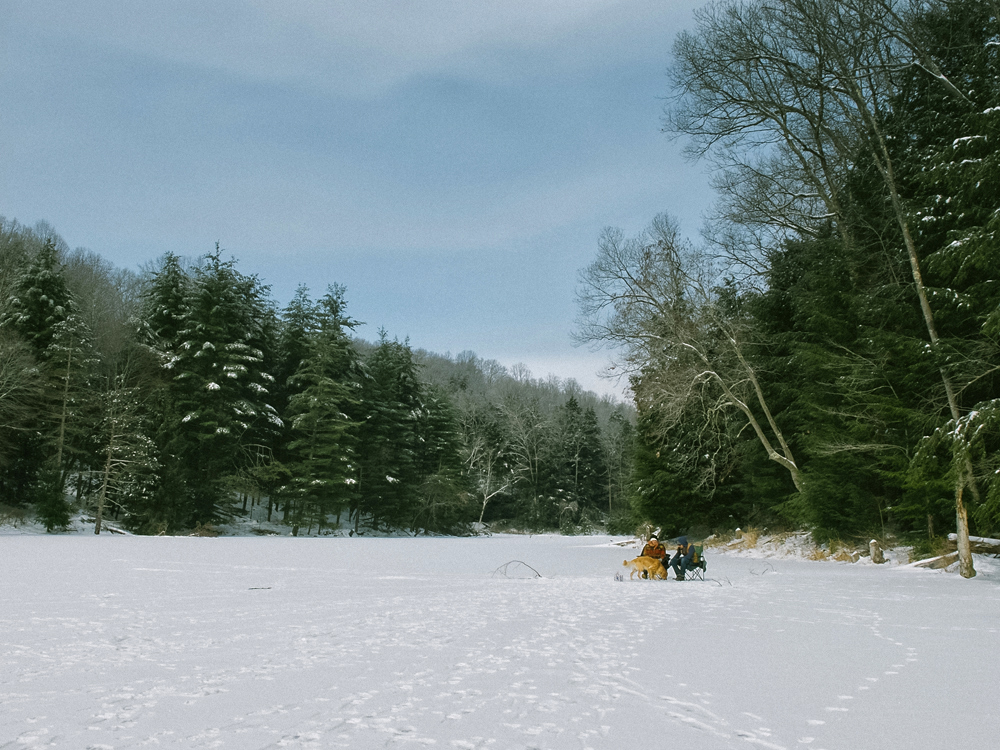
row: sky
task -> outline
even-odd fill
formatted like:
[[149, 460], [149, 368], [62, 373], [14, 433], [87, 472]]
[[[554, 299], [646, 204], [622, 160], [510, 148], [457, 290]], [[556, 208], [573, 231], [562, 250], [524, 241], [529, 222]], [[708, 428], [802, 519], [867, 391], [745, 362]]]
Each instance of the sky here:
[[683, 232], [695, 236], [711, 200], [706, 167], [683, 159], [682, 144], [662, 132], [670, 47], [702, 0], [434, 1], [245, 1], [6, 0], [0, 23], [0, 215], [30, 225], [45, 220], [71, 245], [96, 252], [119, 267], [137, 269], [168, 252], [195, 258], [219, 245], [244, 273], [258, 275], [282, 307], [302, 283], [318, 298], [331, 283], [345, 285], [349, 314], [364, 323], [358, 335], [374, 341], [380, 328], [415, 347], [443, 354], [470, 351], [508, 366], [523, 362], [535, 377], [573, 378], [589, 390], [620, 395], [623, 386], [598, 377], [609, 355], [573, 345], [578, 272], [595, 258], [600, 229], [613, 225], [635, 235], [663, 210], [678, 216]]

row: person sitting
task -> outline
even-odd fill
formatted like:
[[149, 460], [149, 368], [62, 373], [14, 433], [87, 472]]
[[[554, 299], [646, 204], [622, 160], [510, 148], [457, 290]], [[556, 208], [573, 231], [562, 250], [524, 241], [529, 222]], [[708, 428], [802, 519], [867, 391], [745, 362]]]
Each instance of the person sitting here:
[[694, 545], [689, 543], [686, 536], [682, 536], [677, 539], [678, 545], [676, 551], [669, 564], [674, 571], [677, 580], [684, 580], [686, 570], [692, 565], [695, 552]]
[[[659, 560], [662, 566], [666, 555], [666, 549], [658, 540], [654, 535], [648, 541], [641, 552], [640, 556], [650, 557]], [[641, 575], [644, 579], [649, 576], [644, 570]]]
[[665, 547], [660, 543], [656, 537], [651, 537], [644, 547], [641, 553], [641, 556], [651, 557], [662, 561], [666, 554]]

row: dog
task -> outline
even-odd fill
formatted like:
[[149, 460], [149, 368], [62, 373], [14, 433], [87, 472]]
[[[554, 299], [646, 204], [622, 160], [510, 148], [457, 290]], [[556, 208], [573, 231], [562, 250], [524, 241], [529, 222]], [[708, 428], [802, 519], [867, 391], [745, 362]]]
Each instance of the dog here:
[[623, 561], [623, 566], [631, 568], [630, 577], [630, 581], [636, 573], [640, 573], [640, 578], [644, 577], [655, 578], [663, 580], [667, 579], [667, 570], [658, 559], [644, 556], [640, 556], [630, 560]]

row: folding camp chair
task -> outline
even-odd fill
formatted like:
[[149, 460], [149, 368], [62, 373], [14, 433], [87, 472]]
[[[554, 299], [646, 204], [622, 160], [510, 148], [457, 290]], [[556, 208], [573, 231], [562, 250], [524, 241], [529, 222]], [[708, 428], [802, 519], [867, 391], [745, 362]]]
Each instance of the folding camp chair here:
[[707, 565], [703, 553], [703, 545], [694, 545], [694, 554], [692, 562], [686, 570], [684, 575], [689, 576], [695, 579], [705, 581], [704, 576], [707, 569]]

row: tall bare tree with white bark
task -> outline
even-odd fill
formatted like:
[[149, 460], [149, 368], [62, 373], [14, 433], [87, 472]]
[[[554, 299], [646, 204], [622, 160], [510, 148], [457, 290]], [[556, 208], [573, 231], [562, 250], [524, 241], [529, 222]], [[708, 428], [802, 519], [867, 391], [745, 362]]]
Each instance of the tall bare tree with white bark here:
[[662, 214], [639, 237], [627, 238], [617, 229], [606, 229], [600, 239], [597, 259], [581, 273], [577, 295], [580, 311], [578, 341], [613, 348], [618, 354], [615, 366], [631, 377], [639, 411], [656, 416], [662, 436], [691, 408], [699, 410], [703, 423], [708, 427], [724, 412], [738, 411], [754, 433], [769, 459], [786, 469], [797, 490], [802, 491], [802, 475], [791, 448], [773, 414], [749, 354], [749, 331], [738, 313], [727, 309], [716, 285], [720, 278], [709, 258], [681, 239], [675, 221]]

